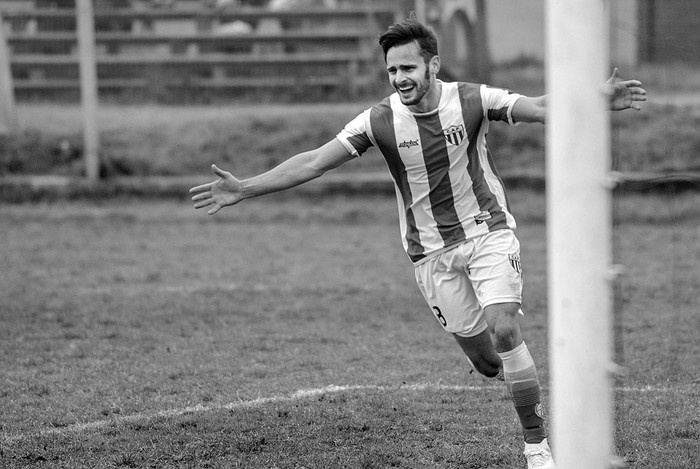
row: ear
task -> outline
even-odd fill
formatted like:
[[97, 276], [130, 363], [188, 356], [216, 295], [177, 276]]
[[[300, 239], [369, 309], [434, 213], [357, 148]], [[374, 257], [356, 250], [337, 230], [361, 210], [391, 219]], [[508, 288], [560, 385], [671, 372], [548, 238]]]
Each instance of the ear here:
[[428, 65], [430, 73], [435, 75], [439, 72], [441, 63], [440, 62], [440, 57], [436, 55], [431, 58]]

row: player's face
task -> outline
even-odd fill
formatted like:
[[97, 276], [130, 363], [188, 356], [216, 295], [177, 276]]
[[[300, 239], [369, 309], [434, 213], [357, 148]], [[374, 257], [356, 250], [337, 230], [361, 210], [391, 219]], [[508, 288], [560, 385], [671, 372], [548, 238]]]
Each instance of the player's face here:
[[393, 47], [387, 51], [386, 61], [388, 74], [391, 85], [397, 92], [403, 104], [407, 106], [415, 106], [422, 107], [423, 101], [434, 82], [434, 75], [431, 69], [432, 61], [427, 64], [420, 53], [420, 49], [416, 42]]

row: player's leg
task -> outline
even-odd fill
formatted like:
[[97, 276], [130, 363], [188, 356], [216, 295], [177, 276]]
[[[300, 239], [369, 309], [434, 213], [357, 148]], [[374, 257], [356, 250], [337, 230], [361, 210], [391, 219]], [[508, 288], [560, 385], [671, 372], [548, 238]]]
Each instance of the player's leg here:
[[475, 336], [465, 337], [454, 334], [456, 340], [476, 370], [488, 377], [502, 376], [513, 401], [516, 412], [520, 420], [526, 445], [524, 453], [527, 459], [529, 468], [554, 469], [554, 464], [546, 437], [543, 418], [541, 412], [541, 396], [536, 368], [533, 360], [522, 337], [518, 321], [520, 306], [517, 302], [489, 306], [485, 308], [485, 315], [490, 328]]
[[415, 273], [418, 286], [434, 316], [445, 331], [451, 333], [457, 340], [474, 369], [487, 376], [494, 376], [501, 370], [501, 360], [495, 351], [484, 315], [467, 273], [467, 265], [463, 254], [465, 250], [461, 245], [451, 249], [417, 266]]
[[496, 377], [500, 374], [502, 377], [502, 361], [494, 347], [490, 331], [486, 330], [472, 337], [466, 337], [457, 334], [453, 334], [454, 337], [470, 363], [475, 370], [486, 377]]
[[[471, 270], [468, 261], [474, 252], [474, 242], [468, 242], [416, 266], [416, 279], [420, 290], [438, 321], [445, 331], [452, 333], [474, 368], [486, 376], [496, 376], [505, 369], [515, 370], [521, 362], [522, 355], [518, 346], [511, 350], [508, 344], [518, 345], [518, 341], [524, 346], [517, 319], [520, 297], [520, 276], [519, 263], [515, 259], [505, 260], [517, 271], [516, 280], [507, 281], [499, 272], [503, 270], [502, 259], [496, 261], [496, 277], [498, 281], [495, 289], [489, 289], [497, 292], [493, 297], [486, 296], [493, 306], [502, 302], [504, 290], [507, 298], [514, 298], [518, 307], [515, 313], [508, 315], [499, 314], [500, 307], [491, 308], [493, 329], [490, 329], [473, 284], [489, 287], [488, 276], [494, 277], [492, 261], [487, 260], [480, 270], [486, 271], [487, 281], [475, 282], [470, 278]], [[538, 467], [550, 469], [554, 467], [545, 438], [538, 444], [526, 444], [526, 455], [528, 459], [528, 466], [532, 468]], [[544, 454], [543, 465], [535, 465], [540, 454]], [[499, 353], [496, 348], [497, 342], [505, 351]], [[494, 339], [494, 333], [502, 339]], [[494, 242], [504, 244], [502, 239]], [[509, 245], [505, 241], [506, 249], [510, 249]], [[531, 425], [528, 418], [526, 425]], [[515, 372], [516, 377], [521, 375]]]
[[523, 342], [523, 337], [520, 329], [519, 318], [522, 314], [521, 311], [521, 306], [519, 302], [494, 303], [484, 307], [484, 313], [489, 329], [491, 339], [495, 348], [498, 353], [506, 352], [515, 348]]
[[522, 337], [519, 324], [520, 303], [502, 303], [486, 306], [484, 310], [490, 334], [497, 352], [502, 361], [504, 379], [522, 426], [526, 443], [540, 443], [546, 437], [541, 408], [541, 392], [535, 363]]
[[547, 441], [541, 402], [541, 393], [536, 366], [526, 344], [523, 340], [518, 322], [520, 307], [518, 303], [493, 304], [484, 308], [491, 336], [502, 362], [504, 380], [511, 397], [522, 427], [525, 444], [524, 453], [528, 462], [528, 468], [555, 469], [550, 449]]
[[438, 322], [448, 332], [452, 333], [465, 354], [472, 367], [478, 372], [488, 377], [502, 376], [502, 361], [495, 350], [484, 314], [469, 277], [468, 272], [467, 255], [473, 251], [473, 242], [469, 241], [437, 256], [416, 267], [416, 279], [420, 290]]
[[470, 277], [476, 294], [484, 310], [484, 315], [495, 350], [502, 362], [504, 380], [513, 401], [515, 409], [521, 423], [526, 444], [525, 453], [530, 468], [555, 468], [547, 442], [541, 403], [541, 391], [535, 364], [521, 333], [520, 327], [522, 282], [519, 243], [512, 232], [504, 231], [489, 234], [475, 243], [473, 254], [470, 259]]

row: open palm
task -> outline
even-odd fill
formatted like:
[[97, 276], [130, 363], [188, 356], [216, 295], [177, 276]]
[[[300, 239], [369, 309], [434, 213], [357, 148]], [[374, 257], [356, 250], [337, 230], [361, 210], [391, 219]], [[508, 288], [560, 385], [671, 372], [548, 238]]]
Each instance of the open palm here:
[[619, 78], [619, 70], [615, 68], [611, 77], [606, 82], [606, 90], [610, 97], [610, 109], [616, 111], [630, 109], [641, 110], [640, 102], [646, 101], [646, 90], [640, 86], [643, 84], [637, 80], [628, 80], [624, 81]]
[[191, 188], [189, 192], [194, 195], [191, 200], [195, 202], [194, 208], [198, 209], [212, 206], [207, 213], [213, 215], [226, 206], [234, 205], [243, 199], [241, 182], [229, 172], [222, 170], [215, 165], [212, 165], [212, 170], [220, 178], [215, 181]]

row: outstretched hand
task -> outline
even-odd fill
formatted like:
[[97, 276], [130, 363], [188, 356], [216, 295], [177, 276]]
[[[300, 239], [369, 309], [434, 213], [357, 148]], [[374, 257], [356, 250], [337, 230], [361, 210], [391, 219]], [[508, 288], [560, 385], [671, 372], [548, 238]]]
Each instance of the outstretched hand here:
[[189, 192], [194, 195], [192, 199], [195, 209], [205, 208], [211, 206], [207, 214], [213, 215], [226, 206], [233, 205], [239, 202], [243, 199], [241, 182], [237, 179], [229, 172], [222, 170], [215, 165], [212, 165], [212, 170], [220, 178], [215, 181], [191, 188]]
[[643, 84], [637, 80], [628, 80], [624, 81], [619, 78], [619, 70], [615, 68], [612, 75], [605, 83], [605, 89], [610, 98], [610, 110], [616, 111], [630, 109], [641, 110], [640, 102], [646, 101], [646, 90], [640, 86]]

